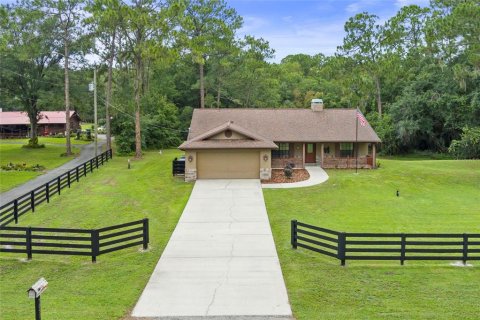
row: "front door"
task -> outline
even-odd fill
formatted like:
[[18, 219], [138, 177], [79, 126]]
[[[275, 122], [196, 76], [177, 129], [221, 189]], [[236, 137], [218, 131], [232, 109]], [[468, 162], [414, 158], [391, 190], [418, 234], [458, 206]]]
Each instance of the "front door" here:
[[309, 143], [305, 144], [305, 163], [316, 163], [316, 145], [313, 143]]

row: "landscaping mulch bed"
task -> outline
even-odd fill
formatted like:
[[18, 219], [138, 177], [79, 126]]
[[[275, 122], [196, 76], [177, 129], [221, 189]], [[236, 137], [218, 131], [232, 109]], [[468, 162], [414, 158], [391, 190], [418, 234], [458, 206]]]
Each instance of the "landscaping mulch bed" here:
[[303, 181], [309, 179], [309, 174], [307, 170], [303, 169], [295, 169], [294, 168], [292, 177], [290, 179], [286, 177], [285, 176], [283, 170], [284, 169], [272, 169], [272, 175], [271, 179], [267, 180], [262, 180], [262, 183], [266, 184], [281, 183], [291, 183]]

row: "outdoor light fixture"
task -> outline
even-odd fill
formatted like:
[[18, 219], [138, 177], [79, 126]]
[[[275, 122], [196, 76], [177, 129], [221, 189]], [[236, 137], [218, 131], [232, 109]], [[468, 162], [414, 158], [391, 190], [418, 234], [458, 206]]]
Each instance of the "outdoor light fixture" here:
[[193, 156], [191, 155], [188, 156], [188, 161], [191, 162], [193, 161]]
[[264, 154], [263, 159], [264, 161], [268, 161], [269, 157], [268, 158], [268, 154]]
[[34, 298], [35, 300], [35, 319], [37, 320], [41, 320], [40, 303], [40, 295], [47, 289], [48, 283], [42, 276], [35, 284], [33, 284], [27, 291], [29, 299], [30, 298]]

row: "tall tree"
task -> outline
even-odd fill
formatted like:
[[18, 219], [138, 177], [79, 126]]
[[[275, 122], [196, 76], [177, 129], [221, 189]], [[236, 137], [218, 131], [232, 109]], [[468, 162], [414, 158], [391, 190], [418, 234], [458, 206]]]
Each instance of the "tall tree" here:
[[84, 2], [83, 0], [36, 0], [36, 5], [40, 10], [44, 10], [48, 16], [55, 17], [57, 21], [57, 25], [54, 31], [58, 36], [63, 47], [64, 77], [64, 89], [66, 120], [66, 155], [72, 155], [70, 135], [70, 80], [69, 71], [71, 67], [70, 62], [72, 54], [86, 49], [87, 43], [84, 37], [84, 31], [81, 25]]
[[91, 0], [86, 9], [91, 13], [91, 17], [87, 19], [87, 23], [89, 23], [93, 30], [96, 40], [100, 42], [101, 48], [96, 51], [107, 64], [107, 81], [105, 99], [105, 111], [106, 129], [107, 149], [111, 148], [110, 108], [112, 97], [113, 69], [117, 49], [117, 45], [119, 34], [119, 30], [121, 22], [121, 13], [120, 15], [121, 4], [119, 0]]
[[194, 61], [198, 65], [199, 83], [200, 107], [205, 108], [205, 63], [209, 56], [229, 46], [234, 40], [235, 33], [242, 25], [242, 19], [233, 8], [228, 8], [224, 0], [187, 0], [185, 8], [184, 16], [181, 20], [182, 32], [184, 36], [184, 44], [186, 48], [192, 56]]
[[0, 43], [6, 44], [0, 47], [0, 89], [3, 97], [9, 97], [12, 103], [18, 102], [23, 110], [27, 113], [30, 121], [30, 133], [29, 146], [38, 147], [37, 133], [38, 123], [41, 118], [41, 100], [45, 97], [47, 92], [54, 91], [56, 85], [55, 79], [49, 77], [54, 69], [62, 59], [62, 55], [57, 52], [58, 44], [51, 31], [55, 27], [56, 19], [45, 15], [43, 11], [32, 9], [32, 1], [25, 1], [13, 6], [1, 6], [0, 11], [2, 12], [0, 22]]
[[130, 5], [124, 4], [121, 9], [122, 15], [122, 21], [121, 28], [124, 41], [123, 55], [133, 64], [135, 71], [134, 87], [135, 95], [135, 158], [141, 158], [142, 154], [141, 123], [141, 110], [142, 98], [145, 92], [147, 72], [146, 71], [147, 61], [155, 57], [164, 56], [168, 55], [168, 43], [170, 39], [172, 27], [171, 20], [178, 8], [176, 3], [168, 3], [151, 0], [133, 0]]
[[382, 27], [377, 24], [379, 17], [365, 12], [356, 15], [348, 20], [345, 25], [345, 29], [346, 35], [343, 41], [343, 46], [338, 48], [341, 54], [351, 57], [368, 72], [374, 81], [375, 87], [377, 106], [377, 110], [381, 118], [382, 111], [381, 67], [380, 67], [382, 56], [384, 52], [383, 43]]

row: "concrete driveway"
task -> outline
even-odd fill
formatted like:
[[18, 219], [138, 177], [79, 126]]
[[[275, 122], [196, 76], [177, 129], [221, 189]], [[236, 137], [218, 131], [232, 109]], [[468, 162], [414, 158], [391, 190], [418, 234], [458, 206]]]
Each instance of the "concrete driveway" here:
[[256, 316], [282, 318], [291, 318], [291, 311], [283, 278], [269, 223], [259, 180], [198, 180], [182, 215], [149, 281], [132, 313], [132, 317], [197, 317], [226, 316], [231, 317], [240, 316]]

